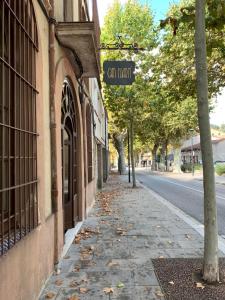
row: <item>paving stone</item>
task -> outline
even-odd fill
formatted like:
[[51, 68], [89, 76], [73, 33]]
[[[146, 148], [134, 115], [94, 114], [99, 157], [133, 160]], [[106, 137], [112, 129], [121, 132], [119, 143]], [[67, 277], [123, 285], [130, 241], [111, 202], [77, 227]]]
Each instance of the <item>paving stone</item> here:
[[[151, 195], [144, 188], [133, 189], [125, 182], [128, 178], [112, 176], [108, 184], [104, 186], [103, 190], [108, 192], [117, 189], [121, 189], [117, 198], [114, 199], [111, 206], [112, 211], [112, 215], [102, 215], [102, 211], [98, 200], [92, 210], [89, 217], [83, 224], [82, 228], [90, 227], [94, 229], [99, 228], [100, 233], [85, 240], [81, 240], [79, 244], [72, 244], [65, 258], [61, 260], [58, 269], [60, 269], [60, 274], [51, 276], [39, 300], [46, 300], [45, 296], [47, 292], [52, 292], [56, 295], [51, 299], [58, 300], [66, 300], [73, 295], [77, 295], [80, 300], [112, 300], [116, 299], [121, 300], [163, 300], [163, 295], [159, 287], [152, 262], [152, 258], [183, 257], [199, 257], [203, 255], [203, 240], [201, 236], [187, 224]], [[88, 247], [93, 248], [89, 256], [85, 257], [81, 255], [81, 250]], [[107, 295], [104, 291], [105, 288], [113, 288], [113, 293]], [[118, 234], [118, 228], [125, 229], [122, 235]], [[80, 293], [80, 287], [87, 289], [85, 294]], [[123, 284], [121, 288], [117, 288], [119, 283]], [[60, 279], [62, 282], [58, 287], [56, 283], [60, 284]]]

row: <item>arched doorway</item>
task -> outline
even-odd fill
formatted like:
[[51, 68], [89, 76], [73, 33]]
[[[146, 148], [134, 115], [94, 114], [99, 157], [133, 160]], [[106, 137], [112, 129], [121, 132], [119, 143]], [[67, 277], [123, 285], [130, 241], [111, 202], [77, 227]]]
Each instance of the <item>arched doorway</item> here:
[[61, 121], [62, 127], [61, 131], [62, 159], [62, 194], [64, 217], [64, 232], [70, 228], [74, 227], [78, 219], [78, 208], [77, 185], [77, 127], [75, 106], [73, 94], [69, 83], [66, 79], [63, 85], [62, 97], [61, 112]]

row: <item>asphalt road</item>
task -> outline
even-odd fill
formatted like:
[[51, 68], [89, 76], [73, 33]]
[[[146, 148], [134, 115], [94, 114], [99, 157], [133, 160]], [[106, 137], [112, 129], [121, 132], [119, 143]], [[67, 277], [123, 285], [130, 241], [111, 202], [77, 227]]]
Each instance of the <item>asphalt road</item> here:
[[[142, 184], [151, 189], [180, 209], [200, 222], [203, 223], [203, 185], [202, 181], [197, 180], [193, 179], [188, 179], [181, 175], [177, 176], [172, 175], [154, 174], [149, 172], [137, 170], [137, 178]], [[218, 217], [218, 229], [220, 235], [225, 235], [225, 186], [217, 183], [216, 188], [217, 203]]]

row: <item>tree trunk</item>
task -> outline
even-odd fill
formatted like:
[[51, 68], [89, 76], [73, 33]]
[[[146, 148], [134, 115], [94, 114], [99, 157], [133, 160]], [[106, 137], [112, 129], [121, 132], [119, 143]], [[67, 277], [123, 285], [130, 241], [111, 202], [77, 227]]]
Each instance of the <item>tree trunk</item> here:
[[219, 280], [218, 251], [218, 235], [217, 216], [215, 192], [215, 184], [211, 135], [209, 119], [208, 90], [207, 60], [206, 47], [205, 16], [205, 0], [196, 0], [196, 13], [195, 36], [195, 49], [196, 63], [197, 85], [198, 111], [198, 116], [200, 132], [201, 148], [202, 152], [204, 184], [204, 223], [205, 227], [204, 254], [203, 279], [209, 283], [218, 282]]
[[168, 140], [166, 140], [165, 145], [165, 169], [167, 173], [168, 170]]
[[165, 171], [166, 167], [166, 163], [165, 165], [166, 159], [166, 149], [167, 147], [166, 142], [163, 142], [162, 146], [161, 155], [161, 163], [163, 166], [163, 170], [161, 171]]
[[136, 188], [136, 182], [135, 169], [134, 152], [133, 146], [134, 142], [134, 136], [133, 123], [133, 119], [131, 119], [130, 122], [130, 143], [131, 157], [132, 173], [132, 178], [133, 188]]
[[120, 175], [122, 175], [126, 174], [125, 156], [124, 141], [126, 135], [124, 134], [114, 134], [113, 137], [114, 145], [118, 153], [118, 171]]
[[152, 150], [152, 161], [151, 170], [154, 171], [157, 169], [156, 162], [156, 155], [158, 147], [158, 144], [155, 144]]

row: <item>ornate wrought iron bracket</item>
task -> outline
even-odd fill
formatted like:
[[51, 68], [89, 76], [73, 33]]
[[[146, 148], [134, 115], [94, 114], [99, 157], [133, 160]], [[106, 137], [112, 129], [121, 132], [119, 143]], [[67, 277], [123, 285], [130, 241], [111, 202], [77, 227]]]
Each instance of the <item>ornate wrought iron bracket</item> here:
[[99, 50], [117, 51], [134, 51], [134, 53], [138, 53], [136, 52], [141, 51], [147, 50], [145, 48], [139, 47], [137, 43], [124, 43], [121, 35], [118, 35], [117, 37], [118, 41], [116, 43], [112, 43], [106, 44], [104, 43], [100, 44], [100, 46]]

